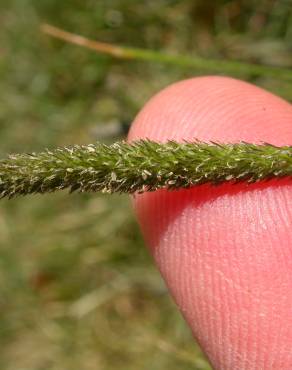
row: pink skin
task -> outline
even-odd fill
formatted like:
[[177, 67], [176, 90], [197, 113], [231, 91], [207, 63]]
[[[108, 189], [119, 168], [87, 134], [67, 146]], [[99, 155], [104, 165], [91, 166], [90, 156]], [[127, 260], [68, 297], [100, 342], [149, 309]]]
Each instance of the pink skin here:
[[[240, 184], [234, 185], [226, 184], [216, 187], [205, 185], [189, 190], [169, 192], [163, 190], [135, 196], [134, 206], [144, 237], [165, 280], [171, 293], [198, 341], [215, 369], [233, 370], [240, 369], [254, 370], [265, 369], [292, 369], [292, 180], [285, 179], [252, 185]], [[193, 139], [233, 142], [243, 141], [259, 143], [267, 142], [279, 145], [292, 144], [292, 106], [280, 98], [254, 86], [234, 79], [219, 77], [203, 77], [180, 82], [165, 89], [148, 102], [136, 119], [129, 134], [129, 141], [145, 138], [159, 141]]]

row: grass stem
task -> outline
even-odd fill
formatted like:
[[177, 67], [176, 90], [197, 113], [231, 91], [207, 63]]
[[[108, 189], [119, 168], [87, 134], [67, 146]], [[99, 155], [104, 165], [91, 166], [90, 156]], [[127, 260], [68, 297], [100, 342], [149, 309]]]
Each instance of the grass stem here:
[[195, 56], [175, 55], [168, 54], [158, 51], [137, 48], [123, 47], [119, 46], [92, 40], [80, 35], [74, 34], [48, 24], [43, 24], [40, 29], [46, 34], [69, 43], [93, 50], [96, 52], [112, 56], [116, 58], [128, 60], [138, 60], [166, 64], [177, 66], [186, 69], [193, 69], [200, 73], [217, 73], [238, 76], [254, 76], [269, 77], [288, 81], [292, 81], [292, 70], [290, 69], [236, 61], [228, 60], [219, 60], [203, 58]]

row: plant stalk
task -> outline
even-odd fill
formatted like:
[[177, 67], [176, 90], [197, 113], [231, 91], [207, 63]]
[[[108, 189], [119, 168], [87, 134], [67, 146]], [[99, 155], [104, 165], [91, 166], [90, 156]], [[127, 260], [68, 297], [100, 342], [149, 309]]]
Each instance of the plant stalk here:
[[79, 35], [71, 33], [48, 24], [44, 24], [40, 27], [44, 33], [61, 40], [93, 50], [99, 53], [105, 54], [119, 59], [148, 61], [153, 62], [178, 66], [185, 69], [189, 68], [206, 73], [214, 73], [227, 74], [235, 76], [256, 76], [269, 77], [286, 81], [292, 81], [292, 70], [286, 68], [276, 67], [237, 61], [208, 59], [195, 56], [177, 55], [166, 54], [162, 52], [158, 51], [135, 48], [123, 47], [106, 43], [95, 41]]

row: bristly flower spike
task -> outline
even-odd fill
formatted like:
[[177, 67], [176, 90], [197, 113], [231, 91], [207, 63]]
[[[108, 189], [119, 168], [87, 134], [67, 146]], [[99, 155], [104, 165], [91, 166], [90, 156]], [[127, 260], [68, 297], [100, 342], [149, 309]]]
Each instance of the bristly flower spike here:
[[129, 193], [151, 191], [163, 188], [170, 190], [190, 187], [206, 183], [219, 184], [230, 181], [234, 183], [244, 181], [249, 183], [276, 178], [292, 176], [292, 146], [277, 147], [270, 144], [259, 145], [247, 143], [228, 144], [193, 142], [178, 143], [171, 141], [163, 144], [147, 140], [142, 140], [131, 143], [119, 142], [109, 145], [98, 143], [93, 145], [65, 147], [38, 153], [10, 155], [7, 159], [0, 160], [0, 198], [37, 193], [46, 193], [68, 188], [70, 191], [93, 192], [101, 191], [111, 193]]

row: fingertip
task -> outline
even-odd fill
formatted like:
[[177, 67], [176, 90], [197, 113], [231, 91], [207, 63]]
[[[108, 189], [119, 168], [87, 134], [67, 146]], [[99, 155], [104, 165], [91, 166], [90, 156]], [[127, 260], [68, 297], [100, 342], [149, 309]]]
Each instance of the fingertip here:
[[[171, 192], [165, 190], [137, 195], [134, 204], [143, 233], [159, 268], [175, 300], [214, 367], [225, 369], [288, 369], [292, 368], [292, 317], [290, 313], [292, 302], [292, 248], [291, 179], [250, 185], [242, 184], [232, 185], [226, 184], [216, 187], [205, 185], [186, 190]], [[137, 117], [129, 133], [129, 141], [144, 138], [160, 141], [175, 140], [195, 140], [229, 142], [245, 141], [258, 143], [267, 142], [277, 145], [289, 145], [292, 140], [292, 108], [289, 103], [253, 85], [233, 79], [212, 76], [183, 81], [166, 88], [149, 101]]]

